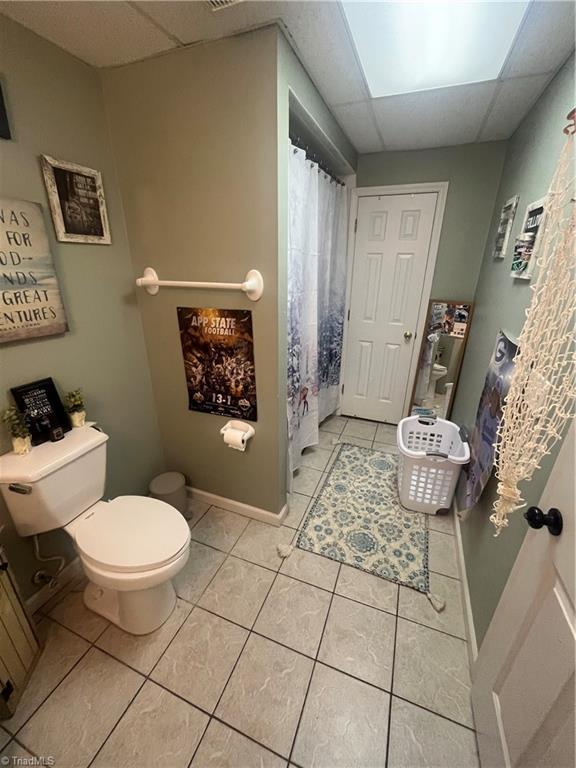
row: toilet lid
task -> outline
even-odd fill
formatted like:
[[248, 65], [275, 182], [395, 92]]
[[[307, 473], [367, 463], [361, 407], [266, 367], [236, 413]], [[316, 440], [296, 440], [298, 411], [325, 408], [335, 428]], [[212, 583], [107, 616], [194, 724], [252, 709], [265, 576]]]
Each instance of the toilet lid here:
[[108, 503], [96, 504], [93, 514], [88, 514], [75, 530], [75, 540], [80, 553], [98, 565], [114, 571], [138, 572], [158, 568], [174, 559], [189, 542], [190, 530], [186, 521], [177, 509], [162, 501], [140, 496], [121, 496]]

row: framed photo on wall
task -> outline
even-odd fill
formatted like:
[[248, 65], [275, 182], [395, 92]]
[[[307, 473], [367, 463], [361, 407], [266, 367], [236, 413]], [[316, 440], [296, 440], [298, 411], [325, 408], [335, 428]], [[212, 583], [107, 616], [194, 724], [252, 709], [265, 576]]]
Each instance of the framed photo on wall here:
[[70, 420], [57, 391], [55, 384], [51, 378], [46, 378], [12, 388], [11, 390], [16, 406], [20, 412], [26, 415], [30, 430], [33, 445], [37, 445], [50, 440], [50, 431], [56, 427], [60, 427], [66, 432], [71, 429]]
[[520, 196], [516, 195], [505, 202], [502, 208], [495, 240], [493, 252], [493, 258], [498, 259], [504, 259], [505, 257], [510, 235], [514, 220]]
[[11, 140], [11, 133], [9, 123], [8, 116], [3, 93], [2, 89], [2, 85], [0, 82], [0, 138], [7, 140]]
[[65, 161], [60, 161], [46, 155], [41, 155], [41, 164], [53, 222], [58, 241], [71, 243], [110, 244], [111, 238], [101, 173], [96, 170]]
[[535, 266], [533, 255], [541, 228], [543, 224], [545, 216], [545, 207], [544, 209], [545, 197], [528, 204], [521, 230], [515, 241], [511, 272], [512, 277], [520, 279], [530, 280]]

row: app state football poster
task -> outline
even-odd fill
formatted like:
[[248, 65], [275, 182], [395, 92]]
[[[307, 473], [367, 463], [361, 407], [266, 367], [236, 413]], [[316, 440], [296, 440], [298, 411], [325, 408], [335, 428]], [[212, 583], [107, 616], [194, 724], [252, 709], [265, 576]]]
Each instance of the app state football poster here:
[[253, 421], [257, 421], [257, 408], [252, 317], [251, 311], [205, 308], [194, 308], [178, 307], [177, 311], [189, 399], [189, 410], [197, 411]]

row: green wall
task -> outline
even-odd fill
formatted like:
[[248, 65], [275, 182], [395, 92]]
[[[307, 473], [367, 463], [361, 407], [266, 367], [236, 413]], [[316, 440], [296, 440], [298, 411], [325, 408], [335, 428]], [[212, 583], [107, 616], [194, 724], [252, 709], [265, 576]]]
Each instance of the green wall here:
[[[194, 487], [278, 514], [286, 502], [286, 473], [280, 471], [285, 416], [281, 422], [278, 401], [285, 374], [279, 379], [278, 260], [276, 65], [276, 28], [270, 28], [180, 50], [104, 72], [103, 83], [118, 166], [135, 271], [141, 272], [147, 264], [154, 267], [163, 279], [240, 282], [250, 267], [261, 270], [265, 285], [263, 297], [253, 304], [240, 292], [165, 289], [153, 297], [140, 290], [137, 298], [142, 317], [163, 444], [168, 465], [185, 473]], [[251, 309], [253, 316], [258, 407], [256, 434], [245, 453], [228, 449], [219, 432], [227, 418], [189, 411], [176, 310], [177, 306]]]
[[[71, 330], [66, 335], [0, 345], [0, 409], [7, 407], [9, 387], [47, 376], [53, 377], [61, 392], [80, 386], [84, 389], [89, 418], [97, 420], [109, 435], [107, 495], [146, 493], [148, 479], [164, 467], [140, 316], [136, 303], [132, 269], [118, 184], [109, 141], [98, 72], [55, 46], [0, 15], [0, 68], [14, 141], [0, 141], [0, 195], [38, 202], [42, 205]], [[55, 241], [39, 164], [41, 152], [102, 170], [113, 242], [111, 246], [64, 244]], [[18, 537], [11, 524], [8, 511], [0, 501], [0, 523], [8, 523], [1, 537], [24, 599], [38, 589], [29, 581], [34, 571], [41, 566], [33, 557], [31, 540]], [[43, 535], [41, 544], [45, 554], [74, 554], [71, 542], [63, 531]], [[11, 448], [4, 427], [0, 429], [0, 453]]]
[[[573, 57], [557, 75], [508, 143], [505, 163], [490, 228], [476, 294], [476, 307], [452, 415], [457, 423], [473, 424], [486, 370], [498, 330], [503, 329], [516, 336], [520, 333], [531, 294], [529, 282], [510, 278], [511, 245], [504, 260], [493, 260], [491, 251], [500, 211], [504, 201], [517, 194], [520, 198], [511, 238], [511, 244], [521, 227], [526, 205], [546, 194], [565, 138], [562, 132], [567, 112], [574, 104], [574, 61]], [[513, 515], [508, 529], [497, 539], [493, 539], [493, 529], [488, 519], [495, 496], [496, 484], [493, 478], [477, 506], [460, 525], [474, 621], [478, 645], [485, 634], [527, 529], [522, 513]], [[555, 456], [550, 455], [525, 491], [525, 497], [530, 504], [538, 503]]]
[[425, 150], [386, 152], [359, 156], [357, 182], [359, 187], [445, 181], [450, 181], [431, 295], [434, 298], [472, 300], [474, 296], [505, 152], [505, 142], [493, 142]]

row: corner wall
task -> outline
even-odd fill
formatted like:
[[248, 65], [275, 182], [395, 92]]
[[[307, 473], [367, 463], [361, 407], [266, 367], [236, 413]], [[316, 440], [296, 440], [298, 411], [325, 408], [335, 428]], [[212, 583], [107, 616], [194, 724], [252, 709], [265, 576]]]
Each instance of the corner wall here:
[[473, 300], [487, 235], [504, 160], [506, 142], [491, 142], [433, 149], [376, 153], [360, 156], [357, 175], [357, 187], [409, 184], [423, 182], [450, 181], [431, 294], [431, 298], [463, 300]]
[[[102, 73], [104, 89], [118, 166], [135, 273], [153, 265], [162, 279], [239, 282], [250, 268], [260, 269], [265, 280], [264, 296], [254, 304], [239, 292], [163, 289], [156, 297], [139, 290], [137, 302], [142, 315], [155, 398], [167, 465], [186, 474], [192, 486], [278, 514], [286, 501], [286, 473], [281, 471], [286, 401], [278, 398], [285, 378], [281, 377], [278, 307], [278, 189], [276, 28], [270, 28], [180, 50]], [[245, 453], [227, 449], [218, 431], [228, 419], [188, 410], [188, 398], [176, 310], [177, 306], [251, 309], [253, 317], [258, 413], [255, 436]]]
[[[13, 137], [13, 141], [0, 141], [0, 195], [41, 203], [71, 331], [63, 335], [0, 345], [0, 410], [9, 405], [9, 387], [51, 375], [61, 393], [80, 386], [84, 390], [89, 418], [96, 420], [109, 435], [107, 496], [146, 493], [149, 479], [164, 467], [140, 316], [136, 305], [132, 269], [117, 179], [109, 139], [98, 72], [7, 18], [0, 15], [0, 66]], [[112, 236], [112, 246], [56, 243], [39, 162], [42, 152], [102, 171]], [[7, 523], [1, 539], [22, 595], [25, 599], [39, 589], [30, 582], [35, 569], [52, 567], [34, 560], [31, 539], [21, 539], [15, 532], [7, 509], [0, 499], [0, 523]], [[64, 554], [69, 560], [74, 553], [71, 541], [63, 531], [55, 531], [40, 537], [43, 554]], [[0, 454], [11, 449], [9, 438], [2, 424], [0, 428]]]
[[[495, 205], [476, 293], [476, 307], [454, 405], [453, 419], [461, 424], [473, 425], [486, 371], [498, 330], [503, 329], [516, 336], [520, 333], [531, 296], [530, 281], [512, 279], [510, 275], [511, 257], [514, 240], [520, 230], [527, 204], [546, 195], [565, 137], [561, 131], [566, 123], [565, 116], [574, 105], [574, 60], [573, 56], [559, 72], [508, 143], [505, 165]], [[492, 477], [479, 503], [460, 526], [473, 615], [478, 646], [485, 634], [527, 530], [527, 525], [521, 513], [512, 514], [509, 527], [495, 540], [489, 517], [496, 494], [496, 482]], [[517, 193], [520, 199], [505, 260], [493, 260], [492, 247], [502, 204]], [[529, 486], [524, 487], [523, 494], [530, 504], [537, 504], [549, 475], [557, 451], [547, 458]]]

